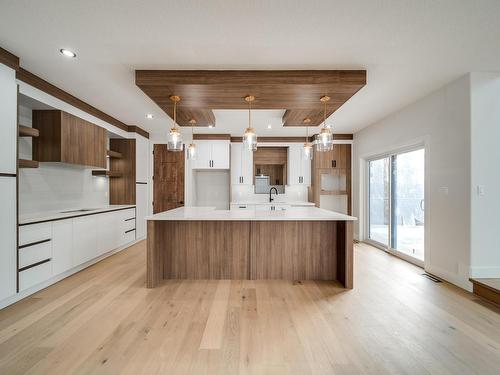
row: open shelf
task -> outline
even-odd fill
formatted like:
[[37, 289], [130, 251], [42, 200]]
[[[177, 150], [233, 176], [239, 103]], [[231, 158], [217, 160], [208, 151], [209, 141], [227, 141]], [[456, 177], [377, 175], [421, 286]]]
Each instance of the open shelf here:
[[118, 159], [122, 158], [122, 153], [116, 151], [108, 150], [107, 151], [107, 156], [110, 158], [118, 158]]
[[39, 137], [39, 130], [34, 128], [22, 125], [19, 125], [19, 136], [22, 137]]
[[122, 177], [124, 175], [120, 172], [118, 172], [106, 170], [93, 170], [92, 173], [93, 176], [104, 176], [114, 178], [118, 177]]
[[20, 160], [19, 158], [18, 163], [19, 168], [38, 168], [39, 166], [39, 162], [35, 160], [21, 159]]

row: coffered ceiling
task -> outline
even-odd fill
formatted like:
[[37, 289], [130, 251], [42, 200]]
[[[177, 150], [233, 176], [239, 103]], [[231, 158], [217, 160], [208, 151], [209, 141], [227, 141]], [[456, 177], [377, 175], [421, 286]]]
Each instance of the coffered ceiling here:
[[320, 99], [324, 94], [330, 97], [327, 107], [327, 118], [339, 108], [366, 84], [366, 71], [361, 70], [216, 70], [139, 70], [136, 73], [136, 84], [161, 108], [171, 117], [173, 117], [173, 103], [170, 99], [171, 94], [181, 96], [181, 100], [177, 105], [177, 115], [179, 126], [189, 126], [191, 118], [196, 120], [197, 126], [215, 125], [214, 109], [247, 109], [249, 104], [243, 98], [248, 95], [252, 95], [256, 98], [252, 103], [252, 109], [285, 109], [282, 119], [283, 126], [303, 126], [306, 118], [311, 120], [307, 126], [317, 126], [323, 121], [324, 109]]
[[[135, 70], [333, 70], [356, 69], [367, 70], [367, 84], [327, 119], [336, 133], [352, 133], [372, 124], [470, 71], [500, 71], [500, 51], [498, 47], [500, 0], [406, 0], [324, 0], [310, 1], [288, 0], [256, 1], [213, 0], [209, 1], [189, 0], [122, 0], [118, 1], [0, 0], [0, 46], [20, 57], [22, 67], [108, 114], [125, 123], [139, 126], [150, 132], [152, 138], [166, 137], [171, 124], [171, 118], [135, 84]], [[257, 134], [269, 136], [301, 136], [306, 133], [303, 127], [281, 126], [284, 109], [257, 110], [254, 117]], [[197, 128], [198, 133], [229, 133], [240, 137], [246, 125], [247, 113], [243, 110], [213, 110], [217, 125], [213, 128]], [[76, 59], [68, 59], [59, 53], [60, 48], [68, 48], [77, 53]], [[153, 119], [146, 118], [146, 114], [153, 114]]]

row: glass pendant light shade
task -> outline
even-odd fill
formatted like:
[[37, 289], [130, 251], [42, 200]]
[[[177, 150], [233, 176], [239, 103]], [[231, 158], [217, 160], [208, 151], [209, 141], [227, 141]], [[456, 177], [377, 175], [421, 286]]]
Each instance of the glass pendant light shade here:
[[194, 142], [194, 125], [196, 124], [196, 120], [192, 119], [190, 121], [192, 133], [192, 140], [187, 149], [187, 156], [188, 160], [196, 160], [197, 152], [196, 148], [196, 144]]
[[170, 130], [168, 138], [167, 147], [168, 151], [183, 151], [183, 147], [182, 136], [176, 125], [176, 104], [180, 101], [180, 97], [175, 95], [171, 95], [169, 100], [172, 100], [174, 104], [173, 115], [173, 119], [174, 123], [172, 128]]
[[245, 130], [243, 137], [243, 147], [251, 151], [257, 151], [257, 135], [254, 128], [251, 125], [251, 103], [255, 100], [255, 96], [249, 95], [243, 99], [249, 104], [248, 113], [248, 126]]
[[197, 153], [196, 152], [196, 144], [192, 143], [188, 145], [187, 152], [187, 156], [188, 160], [196, 160]]
[[305, 142], [303, 146], [303, 150], [302, 155], [303, 160], [312, 160], [313, 158], [313, 143], [310, 142], [308, 134], [308, 128], [311, 121], [311, 119], [310, 118], [306, 118], [302, 121], [306, 127], [306, 135]]
[[175, 127], [170, 130], [168, 139], [167, 148], [170, 151], [182, 151], [183, 149], [182, 137], [180, 133], [177, 128], [176, 129]]
[[302, 154], [303, 160], [312, 160], [313, 158], [313, 144], [310, 142], [305, 142], [303, 148], [303, 152]]
[[323, 127], [320, 132], [316, 137], [316, 148], [318, 152], [324, 152], [329, 151], [333, 149], [333, 135], [330, 129], [326, 125], [327, 102], [330, 100], [330, 97], [325, 95], [320, 98], [320, 100], [324, 105], [324, 116]]
[[329, 151], [333, 149], [333, 136], [330, 129], [326, 128], [323, 128], [317, 136], [316, 143], [317, 151], [322, 152], [324, 152]]
[[250, 127], [249, 127], [245, 129], [245, 132], [243, 136], [243, 143], [244, 147], [248, 150], [253, 151], [257, 150], [257, 137], [256, 133], [254, 129]]

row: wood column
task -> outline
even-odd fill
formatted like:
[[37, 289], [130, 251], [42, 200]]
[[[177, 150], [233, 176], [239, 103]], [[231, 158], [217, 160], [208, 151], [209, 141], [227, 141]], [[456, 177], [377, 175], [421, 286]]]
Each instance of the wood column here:
[[342, 283], [345, 288], [349, 289], [353, 289], [353, 226], [351, 221], [338, 221], [337, 224], [337, 279]]

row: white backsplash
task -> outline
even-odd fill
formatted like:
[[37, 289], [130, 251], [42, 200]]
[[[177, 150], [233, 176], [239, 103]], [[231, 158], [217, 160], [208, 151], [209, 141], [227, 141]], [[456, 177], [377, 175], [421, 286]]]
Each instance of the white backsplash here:
[[[109, 205], [109, 180], [105, 177], [94, 177], [91, 173], [92, 169], [83, 167], [60, 163], [41, 163], [38, 169], [19, 169], [19, 210], [21, 215], [26, 214], [77, 208], [95, 208]], [[21, 137], [19, 141], [19, 152], [20, 158], [31, 159], [31, 138]], [[31, 126], [32, 122], [30, 109], [20, 106], [20, 123], [27, 126]]]
[[[254, 194], [254, 185], [232, 185], [232, 202], [266, 202], [270, 199], [268, 194]], [[274, 197], [274, 202], [308, 202], [308, 190], [307, 186], [301, 185], [287, 185], [285, 188], [285, 193]]]
[[196, 187], [194, 197], [194, 206], [202, 207], [211, 206], [215, 207], [220, 210], [225, 210], [229, 209], [229, 180], [230, 178], [229, 171], [198, 170], [193, 173], [194, 177], [194, 182]]

